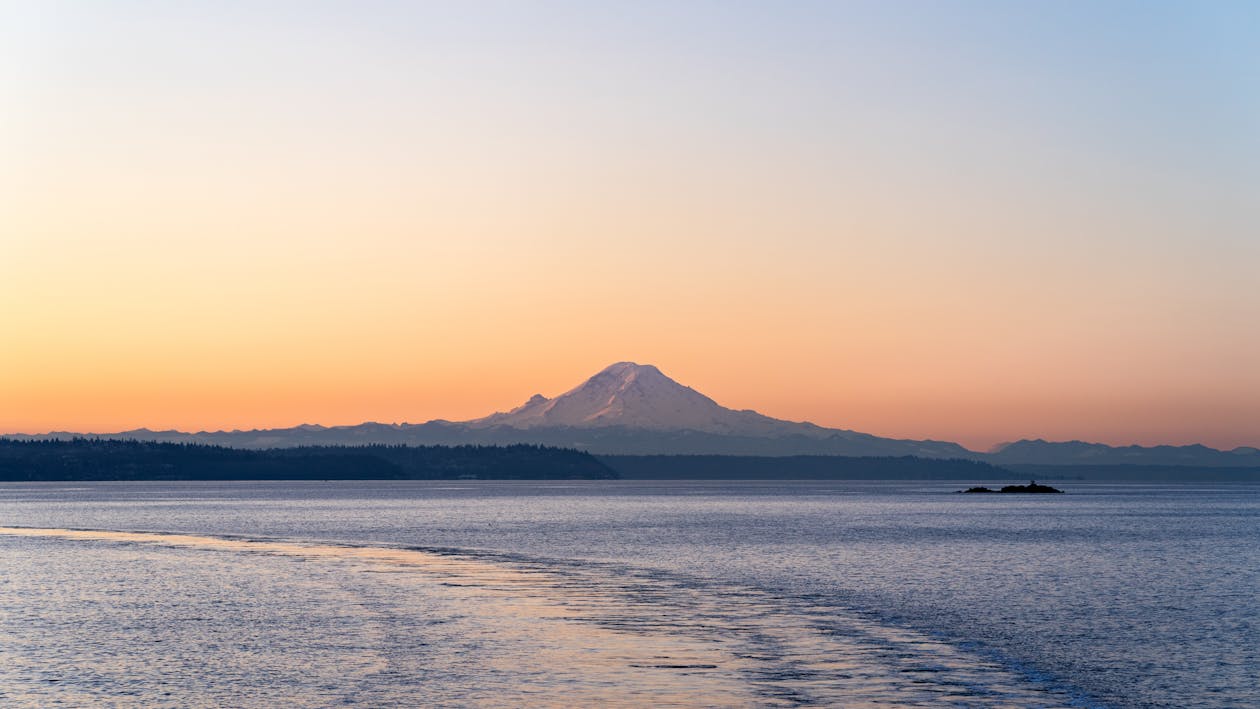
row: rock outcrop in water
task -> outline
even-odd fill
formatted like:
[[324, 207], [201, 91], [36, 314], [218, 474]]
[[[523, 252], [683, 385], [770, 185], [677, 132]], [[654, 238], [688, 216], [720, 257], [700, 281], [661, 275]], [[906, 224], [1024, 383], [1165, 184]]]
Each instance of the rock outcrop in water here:
[[966, 493], [1002, 493], [1027, 494], [1058, 493], [1062, 495], [1063, 491], [1050, 486], [1036, 484], [1035, 480], [1026, 485], [1011, 485], [1005, 486], [996, 491], [990, 488], [981, 486], [973, 487], [961, 492]]

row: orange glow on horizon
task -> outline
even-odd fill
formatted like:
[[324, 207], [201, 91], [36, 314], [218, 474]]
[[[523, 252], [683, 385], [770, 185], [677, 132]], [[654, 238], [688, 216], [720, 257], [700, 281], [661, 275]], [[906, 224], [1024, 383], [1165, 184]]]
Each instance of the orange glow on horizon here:
[[[1123, 26], [1074, 18], [1086, 8], [1052, 3], [1005, 7], [999, 21], [969, 22], [944, 5], [906, 14], [871, 2], [775, 7], [772, 23], [756, 5], [726, 8], [719, 17], [683, 3], [559, 13], [437, 4], [386, 4], [370, 14], [334, 4], [294, 8], [190, 3], [157, 6], [21, 3], [0, 11], [0, 56], [15, 76], [0, 87], [0, 432], [235, 429], [474, 418], [567, 390], [615, 360], [646, 362], [729, 407], [893, 437], [951, 440], [979, 449], [1017, 438], [1080, 439], [1118, 444], [1260, 445], [1260, 237], [1255, 77], [1227, 58], [1251, 56], [1256, 43], [1215, 15], [1194, 16], [1211, 45], [1171, 39], [1158, 20], [1195, 12], [1191, 5], [1124, 17]], [[1094, 27], [1068, 41], [1046, 27]]]

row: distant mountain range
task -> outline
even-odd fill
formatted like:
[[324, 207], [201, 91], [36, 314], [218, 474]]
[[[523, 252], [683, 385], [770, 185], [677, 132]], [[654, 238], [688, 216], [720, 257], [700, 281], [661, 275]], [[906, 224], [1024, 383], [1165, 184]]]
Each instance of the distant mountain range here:
[[1201, 446], [1112, 447], [1101, 444], [1023, 440], [1002, 446], [989, 453], [977, 453], [949, 441], [888, 439], [869, 434], [771, 418], [750, 410], [732, 410], [666, 376], [654, 366], [623, 362], [610, 365], [574, 389], [551, 399], [537, 394], [516, 409], [462, 422], [437, 420], [419, 424], [368, 423], [329, 427], [307, 424], [285, 429], [201, 432], [135, 430], [109, 434], [79, 434], [62, 432], [34, 435], [9, 435], [13, 439], [40, 439], [85, 436], [101, 438], [196, 442], [255, 449], [307, 446], [386, 444], [405, 445], [499, 445], [526, 443], [574, 448], [605, 455], [655, 455], [666, 454], [766, 456], [828, 455], [975, 459], [997, 464], [1094, 465], [1260, 466], [1260, 451], [1252, 447], [1223, 451]]
[[998, 465], [1121, 465], [1163, 466], [1250, 467], [1260, 466], [1260, 451], [1252, 447], [1241, 447], [1223, 451], [1198, 444], [1182, 446], [1116, 446], [1078, 441], [1054, 442], [1038, 439], [1022, 440], [997, 447], [984, 456], [985, 460]]

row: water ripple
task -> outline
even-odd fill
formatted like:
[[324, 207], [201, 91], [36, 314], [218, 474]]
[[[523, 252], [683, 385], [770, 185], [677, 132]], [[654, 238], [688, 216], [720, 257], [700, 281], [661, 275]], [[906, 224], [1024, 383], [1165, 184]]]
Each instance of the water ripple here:
[[465, 550], [148, 532], [2, 527], [0, 533], [11, 570], [0, 588], [0, 700], [9, 705], [144, 704], [148, 706], [269, 706], [277, 701], [302, 706], [409, 704], [499, 706], [1067, 706], [1073, 697], [960, 647], [878, 621], [834, 604], [622, 564], [552, 560]]

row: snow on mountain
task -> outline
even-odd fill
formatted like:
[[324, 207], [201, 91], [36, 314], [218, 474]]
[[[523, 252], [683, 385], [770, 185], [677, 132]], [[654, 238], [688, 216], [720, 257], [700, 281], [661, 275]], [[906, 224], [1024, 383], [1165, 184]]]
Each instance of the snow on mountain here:
[[708, 397], [671, 379], [654, 366], [620, 361], [604, 369], [577, 387], [554, 398], [535, 395], [519, 408], [464, 423], [473, 428], [504, 426], [519, 429], [551, 427], [597, 428], [615, 426], [649, 430], [685, 430], [728, 435], [769, 436], [790, 435], [832, 436], [840, 432], [817, 427], [813, 424], [782, 421], [750, 411], [738, 411], [723, 407]]
[[[576, 448], [602, 454], [623, 454], [916, 456], [934, 458], [959, 458], [973, 455], [963, 447], [950, 442], [889, 439], [849, 430], [824, 428], [811, 423], [779, 420], [752, 411], [728, 409], [693, 389], [670, 379], [654, 366], [621, 361], [606, 368], [575, 388], [551, 399], [538, 394], [511, 411], [463, 422], [436, 420], [421, 424], [384, 424], [371, 422], [347, 426], [301, 425], [285, 429], [188, 433], [138, 431], [98, 435], [105, 438], [194, 441], [244, 448], [266, 448], [311, 445], [504, 445], [522, 443]], [[83, 434], [48, 434], [41, 436], [13, 436], [17, 438], [69, 437]]]

